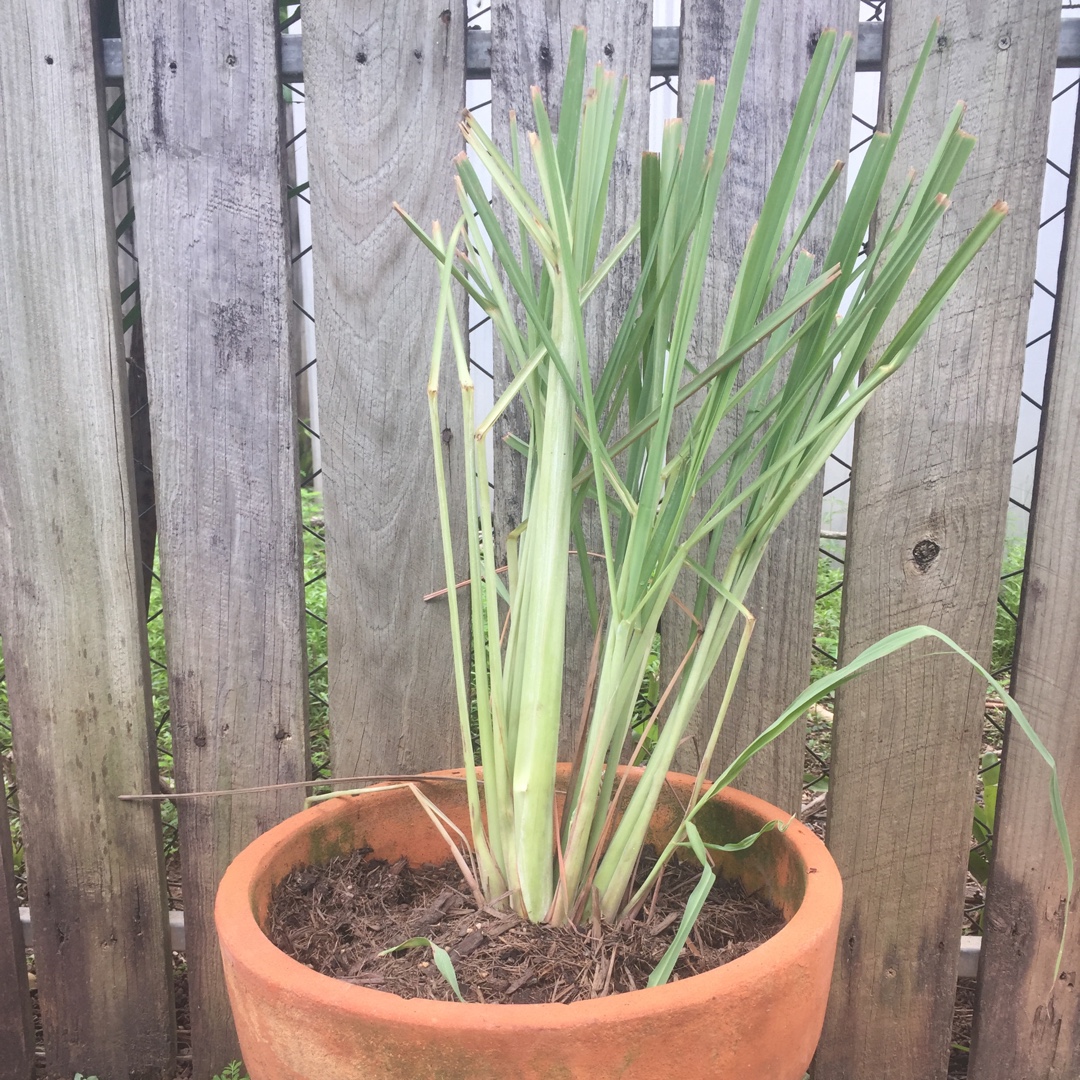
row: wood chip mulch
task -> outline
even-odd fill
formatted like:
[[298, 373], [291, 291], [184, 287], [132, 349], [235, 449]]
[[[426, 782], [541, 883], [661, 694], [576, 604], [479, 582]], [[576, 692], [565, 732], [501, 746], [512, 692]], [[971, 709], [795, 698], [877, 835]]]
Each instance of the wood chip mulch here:
[[[408, 997], [455, 1000], [451, 987], [436, 969], [430, 948], [413, 948], [382, 957], [377, 954], [414, 937], [427, 937], [449, 952], [463, 997], [470, 1002], [504, 1003], [573, 1002], [642, 988], [674, 936], [688, 896], [701, 877], [696, 864], [668, 865], [658, 897], [627, 925], [535, 926], [508, 911], [477, 907], [456, 866], [410, 868], [402, 861], [392, 865], [359, 852], [318, 867], [298, 868], [278, 885], [270, 908], [268, 936], [283, 951], [323, 974]], [[747, 896], [740, 884], [718, 879], [677, 963], [673, 979], [701, 973], [741, 956], [782, 927], [784, 918], [761, 897]]]
[[976, 980], [972, 978], [959, 978], [957, 984], [957, 988], [953, 1014], [952, 1045], [949, 1061], [948, 1080], [967, 1080], [976, 989]]

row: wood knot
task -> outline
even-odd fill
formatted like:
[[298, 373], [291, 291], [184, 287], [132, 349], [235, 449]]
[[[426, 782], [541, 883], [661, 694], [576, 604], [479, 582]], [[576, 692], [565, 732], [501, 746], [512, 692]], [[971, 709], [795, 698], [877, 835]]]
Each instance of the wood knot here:
[[924, 539], [915, 544], [912, 550], [912, 560], [919, 572], [925, 573], [930, 565], [936, 558], [940, 551], [939, 546], [933, 541], [929, 539]]

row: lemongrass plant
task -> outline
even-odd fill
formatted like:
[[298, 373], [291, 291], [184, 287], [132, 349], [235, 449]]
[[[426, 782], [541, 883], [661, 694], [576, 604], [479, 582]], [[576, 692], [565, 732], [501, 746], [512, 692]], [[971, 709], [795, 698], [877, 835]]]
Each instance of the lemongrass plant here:
[[[745, 11], [711, 147], [714, 84], [698, 83], [689, 117], [666, 125], [661, 151], [641, 156], [639, 218], [608, 252], [599, 252], [626, 85], [600, 67], [586, 88], [585, 30], [573, 31], [556, 136], [538, 89], [532, 92], [535, 129], [525, 139], [540, 198], [531, 195], [516, 119], [511, 115], [509, 151], [502, 153], [467, 113], [461, 133], [515, 223], [508, 231], [491, 206], [473, 161], [463, 154], [455, 162], [462, 215], [447, 237], [436, 223], [429, 235], [398, 208], [441, 265], [441, 291], [428, 386], [463, 751], [480, 892], [534, 921], [560, 923], [596, 913], [609, 920], [633, 907], [678, 845], [708, 857], [692, 820], [698, 809], [807, 707], [871, 660], [933, 631], [920, 627], [891, 636], [809, 690], [711, 783], [705, 780], [754, 621], [743, 603], [769, 539], [874, 392], [909, 356], [957, 279], [1006, 214], [1000, 202], [987, 212], [892, 335], [882, 332], [973, 148], [957, 106], [917, 186], [910, 178], [865, 256], [859, 256], [937, 30], [932, 28], [891, 133], [875, 133], [819, 269], [800, 243], [840, 175], [837, 163], [785, 243], [785, 230], [821, 119], [853, 41], [826, 30], [818, 42], [783, 151], [738, 269], [722, 330], [706, 365], [695, 369], [689, 356], [724, 165], [727, 160], [758, 4], [750, 0]], [[723, 701], [706, 745], [687, 819], [645, 884], [632, 890], [632, 877], [666, 773], [728, 638], [738, 633], [739, 643]], [[695, 632], [671, 685], [663, 689], [651, 756], [619, 818], [616, 767], [627, 746], [637, 696], [661, 615], [687, 570], [696, 577]], [[460, 629], [437, 391], [447, 337], [460, 381], [465, 439], [464, 459], [476, 728], [470, 722], [468, 653]], [[576, 546], [597, 635], [581, 740], [558, 820], [556, 792], [569, 560]], [[514, 400], [524, 403], [529, 440], [507, 440], [527, 461], [521, 525], [496, 539], [488, 487], [487, 433]], [[490, 315], [514, 376], [488, 415], [478, 425], [456, 286]], [[585, 332], [587, 305], [611, 270], [633, 258], [640, 264], [631, 300], [602, 362]], [[593, 502], [602, 538], [602, 604], [586, 548], [581, 512]], [[743, 417], [736, 436], [722, 446], [716, 436], [736, 409]], [[507, 551], [505, 583], [495, 560], [500, 545]], [[724, 535], [732, 555], [718, 565]], [[676, 430], [676, 409], [688, 417]]]

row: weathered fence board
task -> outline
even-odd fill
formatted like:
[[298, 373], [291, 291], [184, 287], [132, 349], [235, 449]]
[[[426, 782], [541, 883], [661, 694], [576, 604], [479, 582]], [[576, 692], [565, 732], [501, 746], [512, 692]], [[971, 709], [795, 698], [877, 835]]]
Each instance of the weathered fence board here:
[[0, 243], [7, 254], [0, 292], [4, 377], [0, 382], [0, 622], [20, 782], [20, 807], [29, 863], [30, 904], [40, 929], [34, 953], [50, 1077], [69, 1077], [78, 1070], [112, 1080], [135, 1074], [148, 1078], [168, 1075], [175, 1052], [157, 813], [150, 805], [122, 805], [115, 796], [150, 783], [148, 684], [134, 524], [125, 372], [117, 305], [116, 255], [103, 131], [103, 91], [94, 66], [91, 4], [70, 0], [55, 4], [17, 3], [0, 46], [0, 78], [3, 211], [0, 215]]
[[[1065, 870], [1050, 811], [1046, 765], [1022, 736], [1009, 729], [998, 797], [992, 871], [987, 900], [980, 990], [971, 1071], [980, 1080], [1049, 1080], [1080, 1075], [1080, 1007], [1075, 978], [1080, 961], [1080, 936], [1074, 911], [1060, 977], [1055, 982], [1054, 971], [1065, 909], [1074, 903], [1067, 893]], [[1080, 364], [1080, 216], [1074, 203], [1080, 167], [1080, 138], [1075, 138], [1071, 188], [1043, 408], [1040, 448], [1022, 598], [1021, 625], [1013, 667], [1012, 692], [1056, 759], [1073, 843], [1080, 834], [1080, 730], [1076, 722], [1076, 673], [1080, 668], [1080, 553]]]
[[[539, 86], [555, 127], [572, 28], [579, 24], [587, 27], [587, 80], [596, 64], [630, 77], [611, 183], [608, 214], [600, 247], [601, 257], [634, 221], [639, 201], [640, 154], [648, 147], [650, 98], [648, 77], [652, 36], [652, 6], [642, 0], [620, 5], [588, 5], [580, 0], [540, 6], [515, 0], [503, 0], [492, 5], [492, 130], [499, 147], [509, 148], [509, 112], [516, 111], [522, 131], [536, 129], [529, 87]], [[577, 557], [570, 556], [569, 599], [566, 626], [566, 671], [560, 751], [565, 759], [573, 755], [573, 739], [579, 724], [593, 640]], [[586, 329], [595, 379], [630, 301], [639, 258], [635, 248], [593, 295], [586, 310]], [[511, 431], [523, 437], [528, 433], [525, 412], [519, 399], [496, 427], [494, 512], [501, 535], [521, 522], [524, 488], [523, 458], [497, 440]], [[496, 341], [495, 394], [500, 394], [513, 376], [504, 353]], [[602, 551], [599, 521], [587, 514], [585, 532], [589, 551]], [[599, 596], [606, 594], [604, 576], [596, 562], [595, 580]], [[524, 166], [536, 197], [540, 199], [539, 186], [527, 160]], [[496, 193], [495, 206], [509, 227], [508, 212]], [[516, 224], [507, 233], [517, 236]]]
[[[966, 275], [906, 367], [878, 395], [857, 424], [846, 559], [841, 658], [848, 659], [887, 632], [925, 621], [944, 631], [977, 657], [989, 657], [1032, 280], [1058, 21], [1056, 1], [967, 4], [943, 25], [899, 153], [892, 191], [897, 191], [907, 166], [926, 162], [958, 97], [968, 102], [967, 126], [980, 137], [945, 220], [912, 280], [925, 285], [996, 197], [1010, 201], [1014, 211]], [[822, 1080], [905, 1080], [946, 1076], [966, 857], [986, 686], [956, 658], [932, 657], [933, 647], [907, 650], [838, 691], [828, 838], [845, 880], [845, 903], [833, 992], [816, 1074]], [[941, 7], [933, 0], [890, 0], [884, 47], [880, 125], [889, 127], [933, 17]]]
[[[452, 764], [461, 758], [445, 606], [421, 599], [443, 581], [425, 391], [438, 290], [437, 265], [390, 208], [395, 199], [426, 227], [436, 218], [450, 226], [459, 215], [452, 179], [451, 157], [463, 147], [457, 128], [464, 92], [464, 29], [461, 9], [443, 11], [418, 1], [367, 8], [336, 0], [318, 0], [304, 6], [304, 60], [312, 207], [316, 324], [327, 539], [328, 633], [332, 768], [337, 775], [415, 771]], [[448, 355], [443, 391], [444, 433], [452, 448], [462, 436], [460, 406]]]
[[[818, 33], [826, 27], [855, 32], [859, 5], [851, 0], [764, 0], [718, 209], [696, 341], [701, 364], [710, 359], [720, 336], [738, 264], [780, 155]], [[819, 477], [774, 536], [746, 604], [758, 619], [746, 661], [714, 759], [716, 766], [731, 759], [806, 686], [810, 670], [821, 485]], [[686, 113], [698, 79], [715, 76], [722, 95], [743, 8], [741, 3], [687, 5], [682, 19], [680, 106]], [[788, 810], [799, 809], [803, 768], [803, 726], [799, 723], [752, 762], [740, 778], [740, 785]], [[835, 161], [847, 159], [854, 67], [852, 63], [839, 83], [809, 162], [794, 214], [800, 216]], [[720, 705], [736, 643], [733, 639], [702, 701], [682, 763], [695, 769]], [[673, 672], [685, 648], [688, 621], [675, 610], [664, 616], [664, 672]], [[838, 191], [805, 244], [821, 258], [843, 202]], [[721, 436], [733, 438], [739, 429], [732, 421]], [[719, 493], [723, 478], [714, 485], [713, 493]], [[696, 586], [687, 574], [688, 591]]]
[[[295, 413], [288, 336], [289, 295], [275, 6], [233, 1], [176, 5], [161, 0], [126, 0], [122, 5], [128, 111], [153, 440], [176, 784], [181, 792], [303, 781], [307, 768], [306, 678], [302, 632], [303, 607]], [[204, 1080], [237, 1055], [212, 921], [214, 892], [227, 863], [246, 843], [302, 805], [302, 790], [223, 799], [190, 800], [179, 808], [195, 1080]]]
[[0, 797], [0, 1080], [31, 1080], [34, 1073], [34, 1034], [24, 945], [14, 881], [12, 843], [6, 798]]

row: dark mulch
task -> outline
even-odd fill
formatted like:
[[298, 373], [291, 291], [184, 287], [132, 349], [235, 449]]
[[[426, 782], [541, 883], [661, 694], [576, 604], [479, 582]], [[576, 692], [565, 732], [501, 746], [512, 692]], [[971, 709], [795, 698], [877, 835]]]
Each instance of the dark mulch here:
[[178, 1069], [175, 1080], [188, 1080], [191, 1075], [191, 1030], [190, 1009], [188, 997], [188, 973], [186, 963], [180, 954], [174, 953], [174, 989], [177, 1030]]
[[[656, 902], [646, 904], [638, 917], [619, 926], [537, 927], [506, 911], [477, 907], [456, 866], [410, 868], [404, 861], [391, 865], [358, 852], [323, 866], [297, 869], [276, 888], [271, 907], [268, 936], [280, 949], [323, 974], [408, 997], [454, 1000], [453, 990], [438, 972], [428, 948], [414, 948], [379, 958], [378, 953], [419, 935], [431, 939], [449, 952], [465, 1000], [492, 1003], [568, 1002], [641, 989], [674, 936], [686, 902], [702, 871], [694, 864], [668, 865]], [[674, 979], [697, 975], [738, 957], [774, 934], [783, 924], [783, 917], [762, 898], [746, 894], [739, 884], [718, 879], [675, 968]]]
[[973, 1019], [976, 989], [976, 980], [972, 978], [962, 978], [958, 980], [953, 1016], [952, 1041], [953, 1047], [950, 1054], [948, 1076], [948, 1080], [968, 1080], [968, 1065]]

